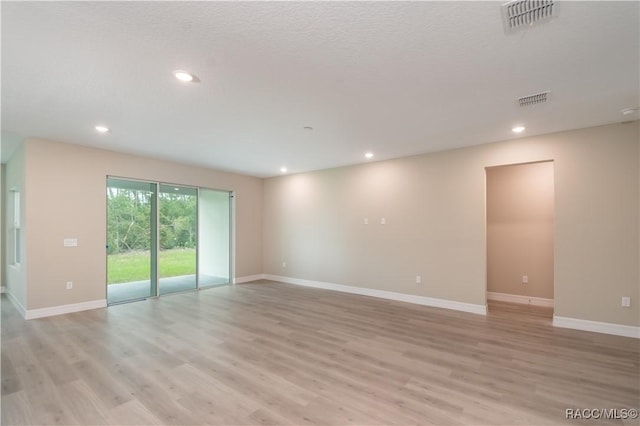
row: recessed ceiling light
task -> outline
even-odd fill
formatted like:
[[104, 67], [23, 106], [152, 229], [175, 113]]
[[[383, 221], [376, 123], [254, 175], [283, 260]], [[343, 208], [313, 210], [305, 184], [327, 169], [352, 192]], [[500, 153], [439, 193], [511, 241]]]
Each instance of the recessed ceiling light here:
[[280, 170], [281, 173], [286, 173], [288, 171], [286, 167], [281, 167]]
[[517, 127], [513, 127], [512, 130], [515, 133], [520, 133], [524, 131], [525, 129], [525, 127], [523, 126], [515, 126]]
[[368, 160], [369, 159], [373, 158], [374, 154], [371, 152], [367, 152], [366, 154], [365, 152], [365, 156]]
[[183, 82], [198, 82], [199, 80], [196, 76], [189, 72], [181, 70], [177, 70], [173, 72], [174, 76], [179, 80]]
[[97, 125], [94, 127], [97, 132], [102, 133], [106, 133], [110, 131], [111, 130], [107, 127], [102, 125]]

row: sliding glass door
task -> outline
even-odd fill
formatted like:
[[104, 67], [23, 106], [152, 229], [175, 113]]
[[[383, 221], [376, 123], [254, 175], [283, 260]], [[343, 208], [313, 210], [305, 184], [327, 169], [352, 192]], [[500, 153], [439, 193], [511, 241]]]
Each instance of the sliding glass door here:
[[156, 270], [157, 258], [156, 237], [157, 211], [156, 184], [152, 183], [110, 178], [107, 181], [107, 299], [109, 304], [147, 298], [156, 295]]
[[218, 285], [229, 284], [231, 280], [231, 203], [230, 192], [160, 183], [148, 182], [108, 177], [107, 183], [107, 304], [120, 303], [173, 293]]
[[198, 200], [196, 188], [172, 185], [160, 184], [159, 201], [159, 208], [160, 212], [159, 219], [159, 294], [164, 294], [196, 289], [197, 285], [196, 273], [197, 269], [196, 255], [197, 249], [197, 210]]

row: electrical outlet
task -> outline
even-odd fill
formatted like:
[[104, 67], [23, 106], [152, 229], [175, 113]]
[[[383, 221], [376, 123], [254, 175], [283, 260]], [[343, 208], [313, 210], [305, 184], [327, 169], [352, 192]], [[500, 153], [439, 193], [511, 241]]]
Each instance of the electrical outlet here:
[[73, 288], [73, 282], [71, 281], [67, 281], [66, 284], [66, 289], [69, 290]]
[[421, 284], [422, 282], [422, 280], [421, 275], [416, 275], [416, 279], [415, 280], [416, 284]]
[[629, 297], [622, 297], [621, 304], [622, 307], [630, 307], [631, 305], [631, 298]]
[[523, 275], [522, 278], [522, 282], [523, 284], [527, 284], [528, 282], [528, 277], [527, 275]]

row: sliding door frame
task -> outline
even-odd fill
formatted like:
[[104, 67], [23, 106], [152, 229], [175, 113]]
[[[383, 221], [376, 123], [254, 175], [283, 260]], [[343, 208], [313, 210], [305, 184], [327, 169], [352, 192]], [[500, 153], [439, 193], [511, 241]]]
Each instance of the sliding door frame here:
[[[234, 191], [207, 187], [167, 182], [117, 176], [113, 175], [106, 175], [106, 182], [107, 188], [109, 179], [116, 179], [155, 185], [156, 190], [151, 200], [151, 231], [152, 237], [155, 229], [155, 238], [151, 238], [150, 245], [151, 262], [150, 279], [152, 294], [148, 298], [155, 298], [160, 297], [160, 226], [160, 185], [191, 188], [196, 190], [196, 259], [195, 288], [179, 292], [166, 293], [166, 295], [197, 291], [227, 285], [235, 284], [235, 196]], [[200, 240], [199, 236], [200, 220], [200, 192], [204, 189], [228, 194], [229, 199], [228, 210], [229, 219], [228, 264], [228, 282], [224, 284], [200, 287]], [[108, 272], [107, 253], [105, 260], [106, 268], [105, 273], [105, 298], [108, 303]], [[144, 298], [112, 303], [117, 304], [132, 302], [147, 299]], [[106, 207], [108, 210], [108, 200], [106, 200]], [[108, 231], [108, 220], [106, 224]]]

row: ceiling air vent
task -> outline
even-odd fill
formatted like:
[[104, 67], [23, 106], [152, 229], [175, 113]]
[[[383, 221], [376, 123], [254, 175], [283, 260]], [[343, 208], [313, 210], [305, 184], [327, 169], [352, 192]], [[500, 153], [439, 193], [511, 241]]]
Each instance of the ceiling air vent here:
[[557, 2], [553, 0], [513, 0], [503, 5], [502, 9], [505, 31], [509, 33], [531, 26], [539, 22], [547, 21], [550, 18], [557, 15]]
[[522, 97], [518, 98], [519, 105], [522, 107], [530, 106], [547, 102], [550, 96], [550, 91], [545, 91], [547, 92], [543, 92], [535, 94]]

